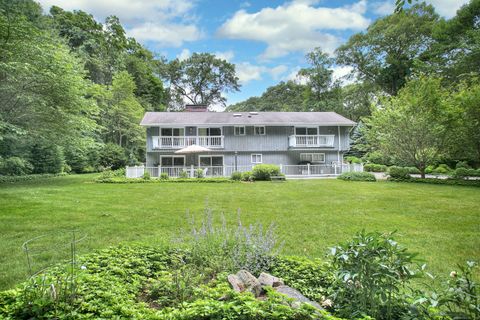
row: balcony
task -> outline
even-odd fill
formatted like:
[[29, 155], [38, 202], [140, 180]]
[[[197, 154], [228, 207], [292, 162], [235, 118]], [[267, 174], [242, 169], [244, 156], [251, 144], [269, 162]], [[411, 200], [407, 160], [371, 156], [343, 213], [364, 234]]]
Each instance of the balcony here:
[[289, 146], [292, 147], [334, 147], [334, 135], [293, 135], [289, 137]]
[[152, 136], [152, 149], [180, 149], [192, 145], [196, 145], [204, 147], [213, 149], [218, 148], [224, 148], [224, 136], [167, 136], [169, 137], [161, 136]]

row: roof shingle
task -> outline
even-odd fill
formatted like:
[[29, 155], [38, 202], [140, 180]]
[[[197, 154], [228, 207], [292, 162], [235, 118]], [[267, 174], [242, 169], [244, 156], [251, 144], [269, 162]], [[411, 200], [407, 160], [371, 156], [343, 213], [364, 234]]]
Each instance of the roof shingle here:
[[279, 125], [321, 125], [326, 126], [330, 125], [351, 126], [356, 125], [354, 122], [334, 112], [259, 112], [257, 113], [241, 112], [151, 112], [146, 112], [140, 124], [143, 126], [168, 125], [263, 125], [268, 125], [272, 126]]

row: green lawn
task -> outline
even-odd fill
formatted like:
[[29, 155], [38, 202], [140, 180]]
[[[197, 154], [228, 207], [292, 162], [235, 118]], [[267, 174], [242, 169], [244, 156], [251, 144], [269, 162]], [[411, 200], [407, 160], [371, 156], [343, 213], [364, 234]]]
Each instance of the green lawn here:
[[276, 223], [279, 235], [285, 242], [283, 253], [320, 257], [326, 253], [328, 247], [345, 240], [363, 228], [369, 231], [398, 231], [397, 240], [419, 254], [435, 273], [447, 273], [454, 269], [456, 264], [469, 259], [480, 260], [480, 188], [469, 187], [383, 182], [372, 183], [331, 180], [318, 180], [288, 181], [284, 183], [259, 182], [255, 183], [195, 184], [176, 183], [154, 184], [97, 184], [92, 182], [93, 175], [82, 175], [56, 178], [33, 182], [0, 185], [0, 289], [9, 288], [26, 277], [26, 260], [20, 245], [27, 239], [55, 230], [75, 227], [88, 234], [88, 238], [80, 246], [80, 251], [85, 252], [127, 241], [140, 241], [153, 244], [179, 233], [181, 229], [187, 227], [185, 210], [200, 215], [206, 205], [217, 213], [223, 212], [229, 221], [234, 221], [240, 208], [243, 223], [261, 222], [266, 225], [272, 222]]

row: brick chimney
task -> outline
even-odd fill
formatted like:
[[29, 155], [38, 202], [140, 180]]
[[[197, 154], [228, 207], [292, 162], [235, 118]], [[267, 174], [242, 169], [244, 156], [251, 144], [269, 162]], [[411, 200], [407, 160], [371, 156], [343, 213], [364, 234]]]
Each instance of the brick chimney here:
[[208, 106], [204, 104], [188, 104], [186, 105], [185, 106], [185, 112], [207, 112], [208, 110]]

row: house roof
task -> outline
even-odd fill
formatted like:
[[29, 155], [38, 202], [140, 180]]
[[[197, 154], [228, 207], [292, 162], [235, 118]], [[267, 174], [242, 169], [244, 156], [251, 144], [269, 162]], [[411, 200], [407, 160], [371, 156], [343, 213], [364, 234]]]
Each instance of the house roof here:
[[340, 126], [354, 126], [354, 122], [334, 112], [146, 112], [140, 124], [143, 126], [172, 125], [184, 126], [193, 125], [265, 125], [273, 126], [292, 125], [304, 125], [327, 126], [331, 125]]

